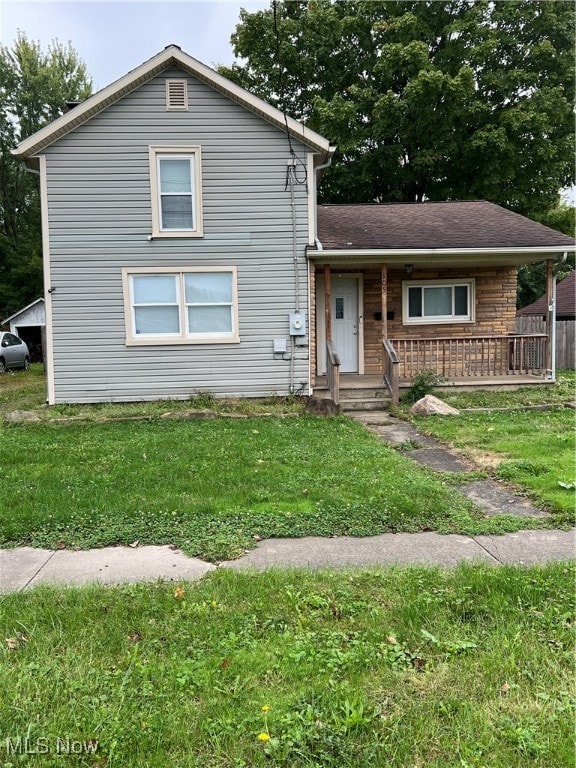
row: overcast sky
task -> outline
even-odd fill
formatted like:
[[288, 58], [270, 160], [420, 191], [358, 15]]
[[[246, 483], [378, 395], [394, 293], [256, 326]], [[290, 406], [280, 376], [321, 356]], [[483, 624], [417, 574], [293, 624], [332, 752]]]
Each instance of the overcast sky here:
[[234, 58], [229, 39], [239, 19], [240, 7], [252, 11], [268, 7], [270, 2], [247, 0], [214, 0], [210, 1], [182, 0], [136, 0], [132, 1], [100, 0], [0, 0], [0, 43], [11, 46], [19, 30], [24, 31], [29, 39], [40, 41], [45, 48], [54, 38], [65, 44], [69, 41], [84, 61], [94, 82], [94, 89], [99, 90], [163, 49], [168, 44], [175, 43], [192, 56], [208, 65], [231, 64]]

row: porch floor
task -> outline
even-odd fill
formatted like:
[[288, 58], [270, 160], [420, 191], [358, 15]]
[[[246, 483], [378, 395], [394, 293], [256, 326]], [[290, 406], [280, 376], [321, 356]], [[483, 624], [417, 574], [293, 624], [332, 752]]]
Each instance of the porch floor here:
[[[445, 380], [435, 388], [440, 391], [454, 388], [473, 389], [505, 390], [525, 386], [549, 385], [553, 382], [540, 376], [534, 375], [511, 375], [502, 376], [466, 377]], [[382, 376], [375, 374], [363, 374], [345, 373], [340, 375], [340, 390], [369, 389], [378, 389], [383, 387]], [[315, 383], [313, 390], [323, 391], [328, 389], [326, 376], [316, 376]], [[409, 388], [411, 384], [410, 380], [401, 379], [399, 384], [400, 388]]]

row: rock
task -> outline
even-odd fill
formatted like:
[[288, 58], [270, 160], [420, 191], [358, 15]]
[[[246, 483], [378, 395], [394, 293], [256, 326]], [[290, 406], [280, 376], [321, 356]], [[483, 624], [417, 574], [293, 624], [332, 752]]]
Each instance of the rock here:
[[335, 404], [332, 399], [324, 398], [310, 397], [305, 408], [308, 413], [327, 416], [336, 415], [340, 413], [340, 406]]
[[432, 395], [427, 395], [415, 403], [410, 410], [410, 414], [423, 416], [436, 415], [459, 415], [460, 412], [456, 409], [450, 406], [438, 398]]
[[177, 418], [182, 419], [204, 419], [209, 420], [221, 418], [220, 414], [210, 409], [201, 408], [203, 409], [195, 409], [182, 411], [177, 413]]
[[25, 422], [37, 422], [41, 421], [40, 417], [34, 412], [28, 411], [17, 410], [12, 412], [6, 413], [4, 417], [5, 421], [14, 423]]

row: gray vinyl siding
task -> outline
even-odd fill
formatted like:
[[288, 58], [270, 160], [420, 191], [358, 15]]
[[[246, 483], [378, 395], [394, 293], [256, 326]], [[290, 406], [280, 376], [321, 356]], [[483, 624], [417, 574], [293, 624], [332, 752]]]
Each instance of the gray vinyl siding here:
[[[165, 78], [185, 76], [179, 70], [171, 70], [155, 78], [46, 149], [49, 218], [55, 393], [55, 402], [88, 402], [186, 397], [205, 390], [220, 396], [260, 396], [289, 392], [289, 361], [273, 358], [273, 338], [289, 338], [289, 313], [295, 310], [295, 286], [292, 247], [292, 219], [289, 190], [285, 190], [286, 167], [290, 154], [286, 134], [201, 82], [189, 77], [189, 111], [165, 111]], [[126, 346], [122, 268], [210, 266], [237, 266], [240, 343]], [[204, 237], [147, 241], [152, 232], [149, 145], [201, 145]], [[305, 184], [296, 187], [297, 246], [301, 311], [308, 314], [308, 290], [305, 251], [308, 235], [308, 203]], [[297, 348], [294, 370], [294, 387], [308, 393], [309, 377], [308, 346]], [[305, 163], [307, 148], [293, 139], [292, 144], [299, 158]]]

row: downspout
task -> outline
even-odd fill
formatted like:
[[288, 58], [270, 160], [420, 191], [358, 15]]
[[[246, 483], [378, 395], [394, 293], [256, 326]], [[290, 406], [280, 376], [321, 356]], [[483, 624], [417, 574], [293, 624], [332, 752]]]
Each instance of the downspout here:
[[292, 243], [294, 275], [295, 293], [294, 312], [299, 313], [300, 302], [299, 293], [299, 278], [298, 265], [297, 242], [297, 227], [295, 202], [294, 185], [295, 181], [294, 177], [295, 171], [295, 165], [293, 164], [288, 166], [288, 177], [290, 188], [292, 227]]
[[314, 168], [314, 172], [316, 176], [314, 180], [314, 230], [315, 228], [314, 236], [314, 240], [317, 248], [321, 251], [323, 249], [318, 237], [317, 206], [317, 190], [318, 184], [317, 175], [319, 171], [326, 169], [331, 166], [333, 157], [332, 153], [329, 157], [327, 162]]
[[551, 379], [554, 383], [556, 380], [556, 361], [557, 357], [556, 344], [556, 337], [557, 333], [556, 324], [556, 297], [557, 287], [556, 276], [567, 260], [567, 252], [564, 252], [560, 261], [555, 266], [553, 272], [554, 277], [552, 289], [552, 322], [550, 332], [551, 356]]
[[[300, 302], [299, 295], [299, 277], [298, 264], [297, 241], [297, 228], [295, 202], [294, 185], [295, 166], [293, 158], [293, 164], [288, 166], [287, 174], [287, 178], [290, 188], [291, 209], [292, 223], [292, 247], [294, 278], [294, 286], [295, 292], [294, 309], [295, 313], [299, 313]], [[290, 338], [290, 353], [289, 376], [289, 393], [294, 394], [294, 388], [295, 350], [296, 352], [295, 338], [291, 333]]]

